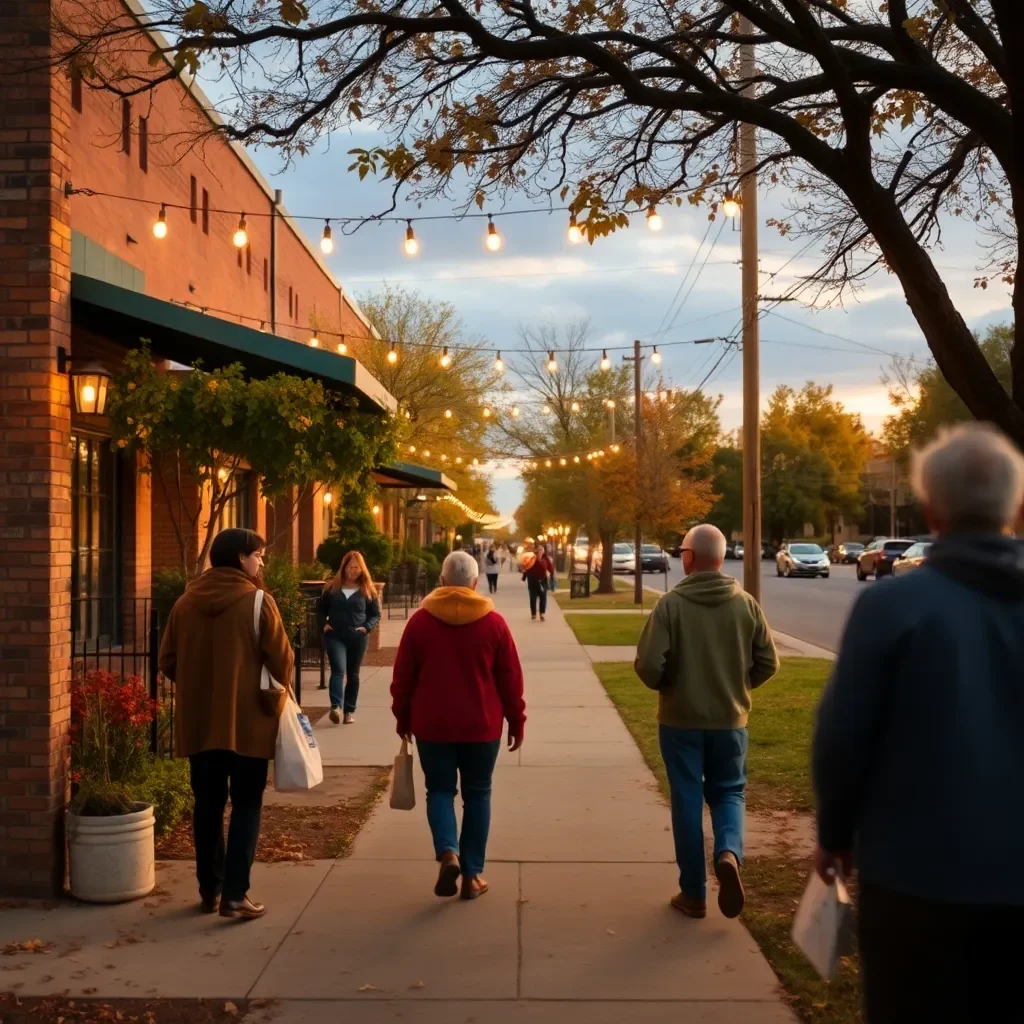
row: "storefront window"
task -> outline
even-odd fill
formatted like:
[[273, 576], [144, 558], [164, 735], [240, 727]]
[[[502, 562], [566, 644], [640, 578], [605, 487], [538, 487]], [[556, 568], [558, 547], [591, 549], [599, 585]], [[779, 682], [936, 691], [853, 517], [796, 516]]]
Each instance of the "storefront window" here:
[[252, 472], [239, 470], [235, 472], [224, 485], [227, 490], [234, 493], [223, 506], [218, 523], [218, 529], [237, 528], [253, 529], [252, 506]]
[[120, 584], [118, 543], [120, 534], [117, 483], [117, 461], [107, 438], [72, 435], [72, 474], [71, 485], [72, 507], [72, 599], [73, 631], [77, 640], [116, 639], [117, 608]]

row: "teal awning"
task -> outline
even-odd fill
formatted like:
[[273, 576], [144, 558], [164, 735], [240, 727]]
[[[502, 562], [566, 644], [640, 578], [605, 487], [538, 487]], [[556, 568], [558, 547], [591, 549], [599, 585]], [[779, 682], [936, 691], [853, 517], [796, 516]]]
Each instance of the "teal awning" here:
[[374, 477], [381, 488], [398, 488], [441, 489], [453, 492], [457, 491], [457, 484], [440, 471], [413, 464], [401, 462], [394, 462], [382, 467], [377, 467], [373, 472]]
[[366, 411], [394, 411], [398, 403], [358, 360], [239, 324], [79, 274], [71, 274], [72, 322], [127, 348], [137, 347], [141, 338], [149, 339], [154, 354], [188, 366], [201, 359], [204, 368], [217, 369], [238, 361], [252, 376], [268, 376], [279, 371], [319, 380], [329, 389], [355, 397]]

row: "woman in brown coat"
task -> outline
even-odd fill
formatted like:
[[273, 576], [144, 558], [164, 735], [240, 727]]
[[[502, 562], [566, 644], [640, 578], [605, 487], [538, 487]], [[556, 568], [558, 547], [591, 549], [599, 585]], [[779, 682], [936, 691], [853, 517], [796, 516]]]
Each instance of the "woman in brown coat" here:
[[[266, 909], [248, 898], [249, 878], [259, 834], [262, 801], [287, 690], [260, 691], [261, 668], [266, 663], [273, 678], [286, 687], [291, 683], [294, 666], [293, 654], [281, 616], [271, 595], [264, 593], [257, 637], [254, 627], [254, 605], [263, 563], [264, 538], [249, 530], [231, 528], [218, 533], [210, 549], [211, 568], [191, 582], [171, 611], [160, 647], [160, 671], [175, 683], [175, 747], [177, 756], [188, 756], [195, 803], [193, 817], [197, 875], [203, 911], [213, 914], [219, 907], [222, 917], [259, 918]], [[232, 810], [225, 847], [223, 818], [230, 787]]]

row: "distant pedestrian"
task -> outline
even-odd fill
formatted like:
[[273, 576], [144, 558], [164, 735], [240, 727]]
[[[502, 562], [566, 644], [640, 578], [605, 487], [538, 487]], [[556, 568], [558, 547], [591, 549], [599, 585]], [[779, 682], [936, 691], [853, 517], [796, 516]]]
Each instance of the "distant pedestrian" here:
[[1024, 805], [1019, 784], [1024, 777], [1024, 550], [1009, 534], [1024, 510], [1024, 457], [1004, 436], [986, 424], [967, 423], [945, 431], [912, 459], [912, 487], [937, 538], [920, 569], [866, 589], [856, 602], [845, 630], [835, 668], [820, 705], [813, 745], [814, 781], [818, 812], [817, 872], [829, 882], [838, 870], [848, 876], [855, 862], [859, 875], [859, 939], [867, 1019], [873, 1024], [914, 1021], [993, 1021], [1018, 1017], [1018, 971], [1024, 955]]
[[547, 553], [546, 544], [540, 543], [536, 548], [534, 560], [525, 568], [523, 579], [527, 582], [531, 615], [531, 620], [535, 620], [539, 609], [540, 622], [545, 621], [547, 602], [547, 592], [554, 579], [555, 569], [553, 563]]
[[[522, 745], [526, 720], [522, 672], [516, 646], [505, 620], [495, 612], [492, 600], [477, 595], [478, 567], [471, 555], [455, 551], [443, 561], [439, 587], [425, 599], [408, 622], [402, 636], [393, 669], [392, 696], [398, 734], [405, 738], [415, 738], [427, 788], [427, 816], [440, 869], [434, 892], [441, 897], [459, 894], [464, 899], [476, 899], [489, 889], [483, 875], [490, 822], [492, 775], [500, 747], [504, 721], [508, 722], [508, 746], [513, 752]], [[460, 782], [463, 796], [463, 827], [459, 835], [454, 803]]]
[[485, 573], [487, 577], [489, 593], [497, 593], [500, 565], [499, 558], [493, 547], [489, 547], [485, 559]]
[[331, 667], [329, 685], [330, 719], [335, 725], [343, 720], [346, 725], [354, 722], [360, 686], [360, 667], [366, 651], [369, 635], [380, 623], [381, 613], [375, 587], [363, 557], [358, 551], [350, 551], [343, 557], [338, 572], [324, 587], [318, 603], [318, 618], [324, 637], [324, 645]]
[[[255, 601], [263, 565], [264, 539], [250, 530], [231, 528], [217, 534], [210, 549], [210, 568], [193, 580], [171, 610], [160, 646], [159, 669], [175, 686], [175, 755], [189, 758], [191, 786], [194, 795], [193, 830], [197, 877], [202, 911], [232, 918], [261, 918], [266, 908], [248, 897], [251, 869], [260, 832], [261, 809], [270, 760], [274, 757], [278, 726], [294, 671], [293, 650], [272, 595], [264, 592], [257, 633], [254, 627]], [[261, 692], [260, 681], [263, 664], [285, 689]], [[226, 845], [223, 819], [230, 790], [231, 812]]]
[[506, 544], [504, 542], [499, 549], [498, 555], [500, 571], [504, 571], [505, 566], [509, 559], [509, 550]]
[[638, 643], [635, 670], [645, 684], [659, 693], [659, 739], [670, 787], [673, 834], [680, 875], [680, 891], [670, 903], [688, 917], [703, 918], [706, 914], [706, 881], [703, 810], [705, 800], [710, 808], [714, 835], [714, 865], [719, 884], [718, 906], [725, 917], [738, 917], [745, 899], [739, 871], [743, 858], [748, 714], [751, 708], [751, 691], [772, 678], [780, 664], [762, 608], [722, 569], [727, 540], [717, 528], [707, 523], [688, 530], [682, 545], [684, 580], [656, 603]]

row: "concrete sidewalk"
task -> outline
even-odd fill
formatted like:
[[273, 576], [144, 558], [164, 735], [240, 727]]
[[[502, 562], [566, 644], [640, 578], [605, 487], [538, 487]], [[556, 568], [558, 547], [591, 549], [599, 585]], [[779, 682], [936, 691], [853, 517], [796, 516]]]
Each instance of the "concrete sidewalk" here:
[[[64, 905], [52, 910], [30, 905], [0, 914], [0, 944], [37, 938], [54, 944], [51, 954], [13, 957], [3, 985], [23, 995], [60, 992], [108, 997], [145, 995], [273, 998], [272, 1020], [288, 1024], [327, 1024], [343, 1018], [356, 1024], [382, 1024], [400, 1019], [432, 1024], [486, 1019], [493, 1024], [617, 1023], [623, 1019], [643, 1024], [680, 1019], [708, 1023], [790, 1024], [796, 1019], [778, 995], [776, 979], [745, 928], [719, 917], [712, 887], [706, 921], [687, 920], [667, 906], [676, 884], [668, 812], [638, 751], [597, 679], [586, 656], [552, 601], [546, 623], [530, 623], [524, 584], [505, 576], [497, 601], [514, 632], [527, 678], [528, 719], [525, 745], [517, 754], [502, 753], [496, 773], [486, 897], [476, 902], [438, 901], [431, 893], [436, 874], [419, 777], [418, 809], [399, 813], [381, 803], [345, 861], [256, 866], [252, 893], [271, 909], [261, 922], [239, 923], [197, 916], [190, 863], [162, 867], [159, 892], [149, 900], [111, 908]], [[390, 669], [367, 669], [355, 725], [317, 724], [325, 764], [389, 765], [399, 746], [389, 708]]]

